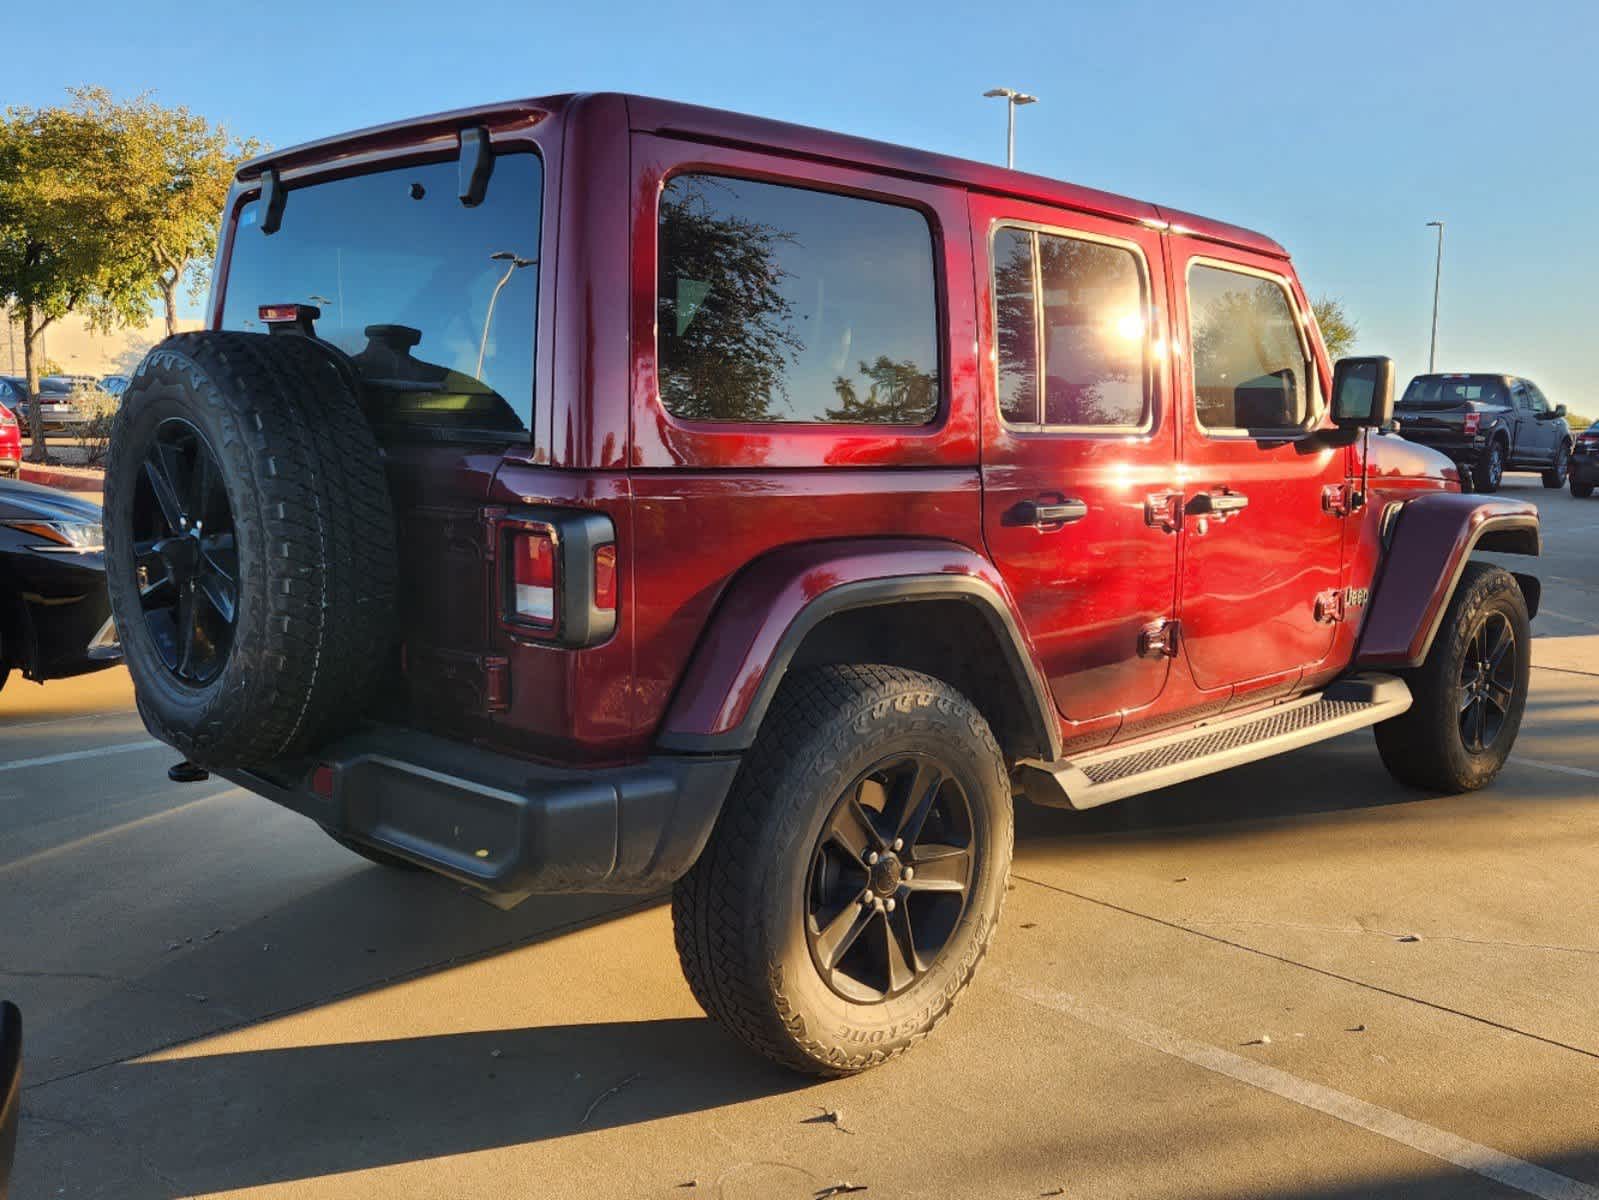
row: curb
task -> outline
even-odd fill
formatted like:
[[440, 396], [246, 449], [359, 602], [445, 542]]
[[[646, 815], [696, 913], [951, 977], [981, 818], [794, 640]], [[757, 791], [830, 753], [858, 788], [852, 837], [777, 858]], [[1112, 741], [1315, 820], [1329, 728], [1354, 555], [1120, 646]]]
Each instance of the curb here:
[[77, 492], [104, 492], [104, 473], [97, 471], [61, 469], [22, 462], [19, 468], [18, 478], [27, 482]]

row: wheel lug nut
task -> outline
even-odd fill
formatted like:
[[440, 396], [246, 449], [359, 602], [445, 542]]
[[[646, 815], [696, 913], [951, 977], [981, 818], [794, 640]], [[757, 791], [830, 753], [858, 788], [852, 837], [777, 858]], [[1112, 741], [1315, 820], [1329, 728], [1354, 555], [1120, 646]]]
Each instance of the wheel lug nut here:
[[893, 843], [892, 849], [899, 852], [903, 847], [903, 840], [896, 838]]
[[888, 898], [884, 904], [886, 911], [893, 912], [896, 907], [896, 900], [893, 898]]
[[907, 881], [914, 879], [915, 873], [914, 868], [906, 867], [903, 872], [903, 879]]
[[878, 853], [874, 851], [867, 854], [866, 861], [868, 865], [875, 865], [880, 861], [880, 857]]

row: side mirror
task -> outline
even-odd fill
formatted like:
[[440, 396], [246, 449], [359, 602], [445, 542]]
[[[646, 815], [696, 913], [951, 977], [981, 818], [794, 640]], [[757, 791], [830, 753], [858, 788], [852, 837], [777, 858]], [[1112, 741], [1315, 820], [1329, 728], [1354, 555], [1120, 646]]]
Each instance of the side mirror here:
[[1553, 411], [1553, 419], [1564, 419], [1568, 414], [1567, 406], [1564, 404], [1558, 404]]
[[1342, 358], [1334, 365], [1332, 407], [1332, 419], [1341, 428], [1381, 428], [1391, 423], [1394, 406], [1394, 361], [1386, 356]]

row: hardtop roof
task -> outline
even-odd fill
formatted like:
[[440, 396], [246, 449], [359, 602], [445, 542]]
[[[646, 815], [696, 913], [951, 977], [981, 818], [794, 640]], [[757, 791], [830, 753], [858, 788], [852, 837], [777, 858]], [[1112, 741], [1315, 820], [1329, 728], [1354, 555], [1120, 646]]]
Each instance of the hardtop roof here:
[[370, 127], [274, 151], [246, 161], [236, 171], [239, 181], [253, 180], [269, 167], [285, 168], [358, 155], [446, 135], [470, 122], [530, 127], [587, 99], [613, 95], [624, 103], [633, 131], [707, 141], [850, 165], [936, 183], [949, 183], [1173, 230], [1263, 254], [1287, 258], [1287, 250], [1268, 236], [1242, 227], [1120, 195], [986, 163], [770, 119], [667, 100], [613, 93], [563, 94], [480, 105]]

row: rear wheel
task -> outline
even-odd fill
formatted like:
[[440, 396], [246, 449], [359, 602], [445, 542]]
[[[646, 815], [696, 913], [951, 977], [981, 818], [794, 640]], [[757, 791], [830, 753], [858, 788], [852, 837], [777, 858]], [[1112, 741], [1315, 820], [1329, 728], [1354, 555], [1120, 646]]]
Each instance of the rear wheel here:
[[1571, 447], [1569, 443], [1562, 442], [1557, 450], [1555, 459], [1550, 469], [1546, 470], [1542, 473], [1543, 486], [1548, 489], [1558, 489], [1566, 484], [1569, 470], [1569, 462]]
[[1504, 473], [1505, 449], [1503, 443], [1496, 438], [1490, 443], [1476, 467], [1472, 470], [1474, 490], [1483, 493], [1494, 493], [1499, 490]]
[[1415, 701], [1410, 711], [1374, 727], [1382, 762], [1399, 781], [1424, 790], [1453, 793], [1481, 789], [1496, 777], [1512, 749], [1522, 720], [1530, 678], [1530, 628], [1525, 599], [1515, 579], [1503, 569], [1482, 563], [1468, 563], [1424, 664], [1406, 675]]
[[997, 924], [1014, 838], [1011, 799], [1004, 759], [984, 719], [963, 696], [935, 678], [888, 666], [840, 666], [805, 671], [785, 681], [734, 786], [713, 836], [693, 869], [673, 890], [673, 919], [679, 955], [692, 990], [705, 1010], [753, 1049], [786, 1066], [815, 1075], [858, 1072], [897, 1055], [922, 1038], [945, 1016], [974, 973]]

